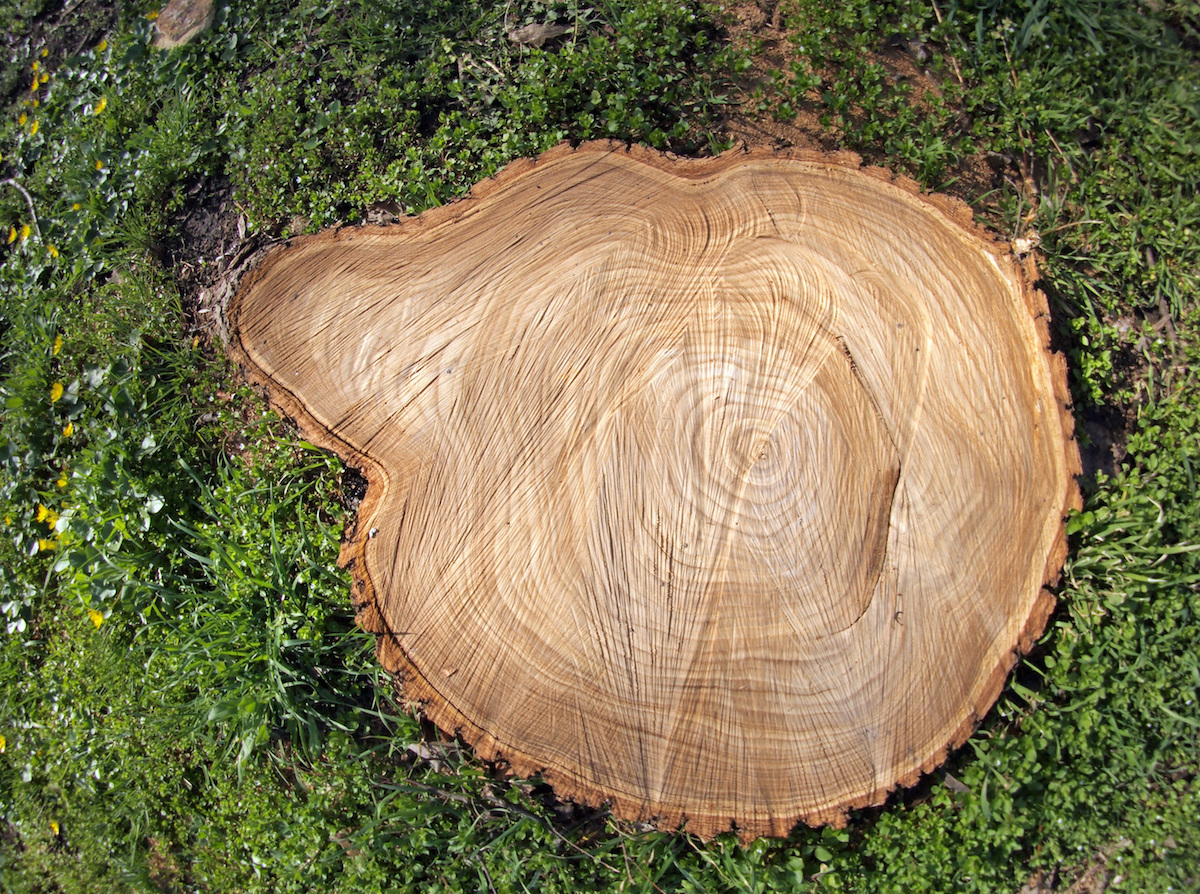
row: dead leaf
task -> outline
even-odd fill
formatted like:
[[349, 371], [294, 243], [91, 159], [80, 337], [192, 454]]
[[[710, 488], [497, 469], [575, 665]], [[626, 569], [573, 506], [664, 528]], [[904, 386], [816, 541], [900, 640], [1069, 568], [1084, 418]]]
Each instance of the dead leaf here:
[[948, 772], [944, 776], [944, 781], [947, 788], [956, 793], [968, 793], [971, 789]]

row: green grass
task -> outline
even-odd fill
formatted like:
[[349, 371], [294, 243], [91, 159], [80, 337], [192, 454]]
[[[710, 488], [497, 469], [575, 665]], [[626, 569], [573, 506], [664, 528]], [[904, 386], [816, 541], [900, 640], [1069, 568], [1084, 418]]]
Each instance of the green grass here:
[[[1200, 890], [1200, 709], [1200, 336], [1200, 204], [1200, 8], [1194, 3], [1017, 2], [789, 1], [780, 8], [795, 62], [738, 105], [734, 83], [750, 60], [726, 46], [720, 9], [691, 3], [325, 3], [256, 1], [223, 9], [208, 36], [168, 55], [149, 50], [150, 6], [129, 6], [105, 40], [66, 59], [13, 39], [2, 77], [20, 87], [0, 126], [0, 565], [0, 890], [9, 891], [926, 891], [1015, 891], [1037, 871], [1063, 891], [1088, 868], [1121, 876], [1120, 890]], [[189, 203], [206, 188], [218, 191], [252, 237], [294, 232], [447, 202], [512, 159], [569, 139], [611, 137], [693, 154], [723, 148], [722, 114], [790, 116], [812, 111], [844, 147], [971, 201], [981, 221], [1003, 236], [1038, 241], [1058, 347], [1068, 353], [1081, 435], [1103, 421], [1128, 443], [1119, 467], [1083, 480], [1087, 507], [1070, 521], [1071, 551], [1052, 625], [973, 738], [918, 787], [836, 829], [800, 830], [784, 841], [698, 843], [556, 806], [537, 782], [509, 782], [455, 750], [431, 755], [417, 716], [389, 699], [366, 636], [353, 627], [346, 580], [334, 564], [350, 478], [269, 411], [199, 335], [195, 273], [172, 267]], [[542, 49], [513, 44], [506, 32], [536, 21], [570, 29]], [[0, 22], [27, 29], [40, 5], [0, 2]], [[996, 173], [990, 186], [967, 175], [981, 166]]]

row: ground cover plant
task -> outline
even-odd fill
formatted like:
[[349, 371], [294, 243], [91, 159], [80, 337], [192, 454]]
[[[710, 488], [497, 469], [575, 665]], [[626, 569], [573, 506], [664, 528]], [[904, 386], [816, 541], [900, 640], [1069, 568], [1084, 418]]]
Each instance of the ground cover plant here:
[[[7, 29], [0, 150], [0, 494], [4, 538], [0, 539], [0, 887], [7, 891], [810, 890], [1194, 890], [1199, 887], [1200, 609], [1200, 352], [1196, 303], [1200, 221], [1200, 8], [1191, 2], [853, 0], [837, 7], [807, 0], [732, 9], [678, 2], [456, 4], [413, 0], [371, 4], [249, 2], [220, 9], [210, 33], [169, 54], [150, 49], [154, 5], [0, 3]], [[968, 200], [983, 223], [1037, 259], [1059, 349], [1067, 353], [1086, 468], [1058, 610], [1042, 640], [970, 742], [921, 785], [840, 829], [798, 830], [786, 841], [693, 843], [551, 801], [536, 781], [508, 781], [439, 738], [378, 679], [369, 640], [354, 629], [345, 580], [333, 565], [345, 510], [359, 496], [355, 476], [299, 440], [224, 364], [212, 298], [242, 246], [341, 222], [385, 219], [450, 200], [510, 160], [568, 139], [611, 137], [692, 154], [720, 151], [739, 117], [790, 126]]]

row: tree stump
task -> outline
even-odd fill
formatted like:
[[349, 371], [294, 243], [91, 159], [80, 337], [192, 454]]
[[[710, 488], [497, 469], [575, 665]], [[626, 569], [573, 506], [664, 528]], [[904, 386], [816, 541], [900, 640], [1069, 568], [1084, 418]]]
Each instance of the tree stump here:
[[563, 796], [590, 804], [609, 802], [615, 815], [708, 836], [733, 828], [745, 839], [843, 819], [847, 809], [880, 803], [896, 785], [911, 785], [965, 739], [999, 694], [1008, 670], [1044, 628], [1065, 550], [1063, 514], [1078, 502], [1078, 461], [1061, 357], [1049, 352], [1046, 303], [1005, 249], [973, 225], [967, 208], [843, 157], [737, 152], [691, 162], [607, 143], [561, 148], [511, 165], [464, 200], [388, 227], [342, 229], [296, 240], [272, 253], [243, 283], [231, 310], [234, 354], [308, 437], [364, 471], [370, 486], [343, 548], [361, 624], [379, 636], [379, 658], [439, 726], [521, 775], [540, 774]]

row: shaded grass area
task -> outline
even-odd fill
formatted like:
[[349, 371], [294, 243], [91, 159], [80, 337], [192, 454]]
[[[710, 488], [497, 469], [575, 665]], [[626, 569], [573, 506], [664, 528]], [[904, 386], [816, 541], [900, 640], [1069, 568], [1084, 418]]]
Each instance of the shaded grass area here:
[[[0, 462], [3, 658], [0, 664], [0, 888], [16, 891], [1013, 890], [1036, 875], [1048, 891], [1093, 879], [1128, 890], [1196, 890], [1200, 667], [1200, 467], [1197, 316], [1198, 14], [1195, 3], [904, 2], [782, 3], [777, 10], [793, 59], [732, 113], [816, 116], [839, 143], [935, 187], [957, 189], [997, 233], [1037, 248], [1059, 342], [1069, 354], [1082, 436], [1107, 439], [1085, 484], [1087, 507], [1069, 523], [1073, 546], [1052, 626], [972, 740], [918, 788], [836, 830], [799, 830], [787, 841], [694, 843], [556, 804], [537, 783], [509, 782], [423, 731], [415, 713], [389, 700], [333, 562], [351, 478], [267, 411], [203, 337], [193, 278], [182, 273], [196, 196], [216, 190], [248, 240], [417, 211], [455, 197], [508, 161], [565, 140], [610, 136], [693, 154], [723, 147], [721, 123], [750, 57], [728, 48], [720, 9], [689, 3], [328, 4], [257, 1], [221, 11], [210, 35], [168, 55], [149, 50], [152, 8], [129, 7], [106, 37], [61, 60], [34, 42], [10, 42], [5, 79], [18, 87], [0, 130]], [[560, 33], [539, 48], [507, 37], [525, 24], [554, 24]], [[971, 195], [962, 172], [973, 163], [991, 170], [991, 192]], [[9, 2], [0, 20], [26, 23], [47, 10]]]

